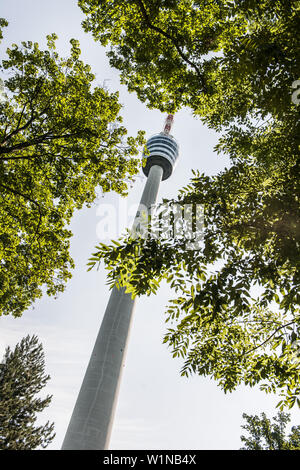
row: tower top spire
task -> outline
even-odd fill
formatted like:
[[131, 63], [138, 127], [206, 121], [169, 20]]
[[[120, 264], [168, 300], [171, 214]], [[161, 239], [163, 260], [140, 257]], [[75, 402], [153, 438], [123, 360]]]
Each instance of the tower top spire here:
[[173, 114], [169, 114], [166, 119], [163, 132], [165, 135], [169, 135], [171, 128], [173, 124], [174, 119], [174, 115]]

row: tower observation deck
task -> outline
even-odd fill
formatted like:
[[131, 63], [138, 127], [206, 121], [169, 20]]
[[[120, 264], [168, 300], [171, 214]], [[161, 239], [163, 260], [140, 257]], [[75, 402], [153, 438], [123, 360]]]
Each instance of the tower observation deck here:
[[144, 174], [148, 176], [150, 169], [153, 165], [157, 165], [163, 167], [163, 173], [162, 180], [165, 180], [170, 177], [176, 165], [178, 159], [179, 153], [179, 147], [177, 142], [174, 137], [168, 134], [162, 132], [155, 135], [148, 139], [143, 155], [146, 159], [146, 163], [143, 169]]

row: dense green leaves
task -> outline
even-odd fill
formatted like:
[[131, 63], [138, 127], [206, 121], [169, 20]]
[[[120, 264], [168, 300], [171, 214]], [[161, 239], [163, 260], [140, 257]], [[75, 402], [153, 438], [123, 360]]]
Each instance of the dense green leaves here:
[[138, 133], [138, 137], [125, 139], [126, 129], [121, 125], [120, 106], [117, 93], [110, 93], [95, 83], [95, 78], [89, 66], [81, 61], [78, 41], [71, 39], [71, 56], [61, 59], [55, 50], [55, 35], [48, 36], [48, 50], [41, 51], [37, 43], [23, 42], [21, 46], [13, 45], [7, 52], [7, 58], [2, 61], [1, 71], [4, 81], [6, 99], [0, 102], [0, 251], [0, 314], [12, 314], [18, 317], [36, 298], [41, 296], [43, 287], [51, 296], [63, 290], [73, 264], [69, 251], [69, 240], [72, 234], [67, 228], [74, 210], [90, 204], [95, 200], [97, 186], [104, 192], [111, 191], [126, 194], [127, 184], [137, 172], [139, 167], [138, 150], [143, 141], [143, 132]]
[[3, 360], [0, 366], [0, 450], [30, 450], [35, 449], [40, 446], [44, 448], [52, 441], [55, 435], [53, 431], [55, 425], [48, 422], [44, 425], [35, 426], [37, 415], [35, 414], [44, 410], [51, 403], [51, 395], [44, 398], [37, 396], [47, 383], [50, 378], [44, 371], [45, 366], [43, 349], [36, 336], [27, 336], [20, 341], [12, 351], [9, 346], [5, 352]]
[[231, 166], [212, 178], [196, 170], [190, 184], [179, 192], [178, 199], [169, 203], [200, 205], [204, 208], [204, 225], [200, 234], [202, 238], [202, 249], [190, 250], [187, 241], [174, 237], [143, 240], [123, 239], [119, 246], [99, 247], [93, 262], [104, 260], [110, 272], [110, 283], [116, 279], [135, 295], [155, 293], [161, 280], [166, 279], [177, 293], [167, 309], [167, 321], [173, 323], [164, 338], [173, 355], [185, 359], [181, 374], [188, 375], [193, 372], [212, 377], [227, 391], [232, 391], [240, 382], [252, 386], [258, 383], [265, 392], [277, 391], [284, 396], [279, 406], [300, 404], [299, 391], [300, 368], [297, 356], [299, 333], [300, 235], [299, 186], [299, 108], [292, 98], [293, 84], [299, 77], [299, 2], [283, 0], [238, 1], [182, 0], [178, 2], [159, 0], [125, 2], [121, 0], [95, 2], [87, 0], [80, 0], [79, 4], [87, 17], [82, 26], [104, 45], [110, 45], [110, 63], [120, 70], [123, 82], [151, 107], [173, 112], [186, 105], [207, 125], [221, 133], [215, 151], [230, 156]]
[[245, 446], [240, 450], [300, 450], [300, 426], [293, 426], [288, 436], [286, 436], [286, 428], [287, 424], [290, 420], [289, 414], [280, 412], [273, 418], [273, 422], [262, 412], [261, 417], [248, 415], [244, 412], [243, 417], [247, 423], [241, 427], [248, 432], [251, 436], [241, 436], [241, 439]]
[[82, 23], [86, 31], [92, 31], [94, 37], [104, 45], [110, 45], [112, 50], [108, 53], [112, 65], [120, 70], [122, 78], [130, 90], [136, 91], [140, 99], [164, 111], [174, 111], [183, 106], [190, 106], [195, 113], [205, 117], [209, 125], [219, 127], [235, 117], [244, 118], [247, 113], [257, 108], [263, 109], [265, 115], [275, 109], [279, 112], [287, 107], [285, 96], [289, 94], [292, 82], [299, 73], [295, 59], [299, 54], [297, 42], [299, 19], [297, 14], [298, 2], [286, 0], [265, 0], [259, 3], [247, 0], [230, 1], [194, 0], [167, 1], [161, 0], [136, 0], [129, 2], [121, 0], [95, 2], [91, 0], [79, 0], [79, 5], [88, 18]]

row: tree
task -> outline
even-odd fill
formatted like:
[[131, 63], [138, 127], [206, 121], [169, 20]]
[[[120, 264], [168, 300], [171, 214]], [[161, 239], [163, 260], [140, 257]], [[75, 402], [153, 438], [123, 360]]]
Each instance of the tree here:
[[123, 82], [151, 107], [172, 113], [186, 105], [207, 125], [221, 133], [215, 151], [229, 155], [232, 164], [216, 176], [209, 177], [196, 170], [190, 184], [181, 190], [176, 200], [169, 201], [170, 211], [173, 203], [182, 206], [203, 206], [204, 222], [201, 233], [195, 233], [196, 240], [202, 236], [202, 249], [187, 249], [187, 240], [174, 237], [164, 240], [158, 237], [146, 240], [123, 239], [118, 246], [98, 247], [90, 262], [95, 264], [103, 258], [110, 272], [111, 283], [118, 278], [134, 295], [155, 292], [163, 278], [177, 291], [167, 309], [167, 320], [175, 325], [168, 330], [164, 340], [169, 346], [173, 355], [184, 358], [182, 375], [196, 374], [212, 376], [225, 391], [233, 391], [240, 382], [252, 386], [258, 384], [267, 392], [279, 392], [284, 397], [278, 406], [300, 404], [299, 367], [295, 358], [300, 330], [299, 257], [300, 238], [299, 185], [299, 110], [292, 94], [298, 78], [299, 52], [296, 40], [299, 23], [299, 2], [280, 0], [235, 0], [200, 0], [104, 1], [97, 4], [90, 0], [80, 0], [79, 4], [87, 17], [83, 23], [84, 29], [91, 32], [103, 45], [110, 45], [109, 55], [111, 64], [120, 70]]
[[36, 396], [43, 389], [50, 378], [44, 371], [45, 365], [43, 348], [37, 337], [28, 335], [17, 344], [13, 351], [7, 346], [0, 368], [0, 450], [30, 450], [39, 447], [45, 448], [51, 442], [55, 436], [54, 430], [54, 423], [50, 424], [49, 420], [45, 425], [35, 426], [37, 418], [36, 414], [44, 410], [50, 403], [52, 397], [48, 395], [45, 399]]
[[4, 18], [0, 18], [0, 44], [3, 38], [3, 32], [2, 30], [3, 28], [8, 26], [8, 22]]
[[289, 435], [285, 435], [285, 431], [287, 424], [290, 420], [290, 415], [286, 413], [280, 412], [273, 419], [273, 423], [267, 417], [265, 413], [261, 413], [261, 419], [258, 415], [251, 416], [244, 413], [243, 416], [247, 423], [246, 425], [242, 425], [242, 428], [247, 431], [250, 435], [249, 437], [241, 436], [241, 439], [245, 446], [240, 450], [300, 450], [300, 426], [293, 426]]
[[[117, 93], [110, 93], [96, 83], [90, 67], [81, 61], [79, 43], [75, 39], [71, 40], [71, 55], [61, 59], [55, 50], [56, 34], [47, 36], [48, 50], [41, 51], [37, 43], [23, 42], [20, 47], [14, 44], [7, 51], [8, 57], [2, 61], [1, 70], [4, 80], [6, 99], [0, 101], [0, 202], [1, 206], [0, 221], [0, 314], [11, 314], [18, 317], [45, 291], [51, 296], [63, 290], [74, 264], [69, 252], [71, 232], [67, 227], [75, 210], [92, 204], [96, 197], [96, 187], [104, 192], [113, 191], [125, 196], [128, 183], [132, 181], [139, 168], [138, 149], [143, 140], [143, 132], [139, 132], [136, 138], [129, 137], [125, 141], [126, 129], [121, 125], [122, 119], [119, 113], [121, 108]], [[6, 26], [4, 19], [0, 26]]]

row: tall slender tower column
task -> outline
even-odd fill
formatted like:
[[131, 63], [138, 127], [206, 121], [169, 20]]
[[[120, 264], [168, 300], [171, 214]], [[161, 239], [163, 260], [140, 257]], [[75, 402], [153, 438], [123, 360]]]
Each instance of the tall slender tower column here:
[[[82, 384], [70, 421], [61, 450], [102, 450], [108, 448], [122, 372], [124, 365], [130, 329], [135, 303], [130, 294], [125, 292], [125, 288], [119, 289], [115, 286], [112, 291]], [[178, 145], [174, 138], [169, 134], [174, 116], [168, 115], [163, 132], [152, 137], [148, 140], [146, 145], [147, 149], [146, 164], [143, 170], [147, 177], [147, 181], [141, 198], [140, 205], [134, 224], [137, 224], [140, 216], [140, 208], [148, 208], [156, 202], [160, 181], [170, 177], [178, 157]]]

